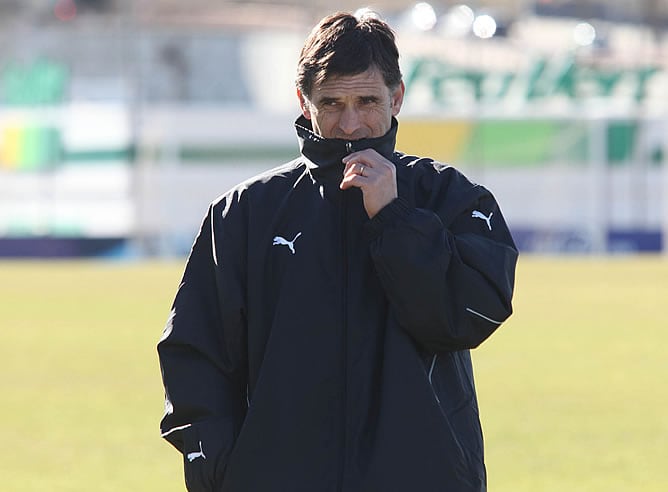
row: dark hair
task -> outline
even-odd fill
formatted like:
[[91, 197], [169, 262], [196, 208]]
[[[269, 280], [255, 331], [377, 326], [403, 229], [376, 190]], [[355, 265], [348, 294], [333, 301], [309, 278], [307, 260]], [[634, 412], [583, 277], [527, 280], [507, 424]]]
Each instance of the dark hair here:
[[360, 74], [373, 67], [378, 68], [387, 86], [392, 89], [399, 85], [402, 78], [398, 60], [399, 56], [394, 33], [388, 24], [372, 15], [366, 15], [358, 18], [349, 13], [339, 12], [323, 18], [306, 39], [300, 55], [296, 82], [297, 88], [308, 97], [313, 87], [331, 76], [352, 75]]

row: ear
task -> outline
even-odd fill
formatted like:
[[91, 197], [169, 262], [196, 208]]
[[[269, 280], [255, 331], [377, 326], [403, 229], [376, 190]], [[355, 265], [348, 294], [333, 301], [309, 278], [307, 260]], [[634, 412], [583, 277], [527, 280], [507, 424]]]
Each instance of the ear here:
[[391, 100], [392, 116], [397, 116], [399, 113], [402, 106], [403, 101], [405, 92], [405, 86], [402, 80], [399, 85], [391, 94]]
[[301, 91], [302, 90], [297, 89], [297, 95], [299, 102], [302, 114], [306, 119], [311, 120], [310, 104], [306, 97]]

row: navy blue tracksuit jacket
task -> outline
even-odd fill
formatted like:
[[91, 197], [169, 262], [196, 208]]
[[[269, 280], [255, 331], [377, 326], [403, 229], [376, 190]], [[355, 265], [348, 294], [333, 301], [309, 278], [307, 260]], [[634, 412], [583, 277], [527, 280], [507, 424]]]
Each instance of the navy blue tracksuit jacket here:
[[[193, 246], [158, 350], [166, 393], [166, 411], [161, 424], [162, 435], [183, 453], [187, 486], [191, 491], [269, 492], [480, 492], [486, 489], [483, 443], [469, 351], [489, 337], [510, 314], [517, 252], [496, 201], [487, 189], [471, 182], [454, 168], [430, 160], [395, 152], [396, 119], [386, 136], [350, 142], [320, 138], [302, 117], [295, 124], [301, 145], [301, 157], [238, 186], [212, 203]], [[360, 189], [339, 190], [345, 154], [371, 147], [395, 164], [399, 197], [370, 220], [365, 212]]]

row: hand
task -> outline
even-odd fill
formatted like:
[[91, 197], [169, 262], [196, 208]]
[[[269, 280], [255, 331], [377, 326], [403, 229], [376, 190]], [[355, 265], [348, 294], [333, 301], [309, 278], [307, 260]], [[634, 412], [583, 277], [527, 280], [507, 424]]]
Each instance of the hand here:
[[372, 218], [383, 208], [398, 197], [396, 177], [396, 169], [393, 163], [389, 161], [372, 149], [365, 150], [353, 153], [343, 158], [344, 167], [343, 179], [339, 186], [343, 190], [355, 187], [362, 189], [364, 206], [368, 216]]

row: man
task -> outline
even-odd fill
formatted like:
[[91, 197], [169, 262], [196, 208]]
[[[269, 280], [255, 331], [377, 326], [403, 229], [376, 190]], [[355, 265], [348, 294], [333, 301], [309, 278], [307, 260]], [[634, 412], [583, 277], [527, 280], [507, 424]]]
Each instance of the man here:
[[517, 252], [495, 200], [485, 188], [472, 183], [452, 167], [394, 151], [397, 121], [404, 94], [394, 36], [388, 25], [375, 18], [340, 13], [323, 19], [306, 40], [299, 61], [297, 91], [302, 114], [295, 125], [302, 149], [300, 158], [235, 187], [212, 204], [192, 249], [164, 334], [158, 347], [166, 393], [166, 412], [161, 424], [162, 435], [183, 453], [187, 488], [194, 491], [270, 492], [433, 492], [483, 491], [486, 487], [483, 447], [469, 350], [481, 344], [510, 314]]

